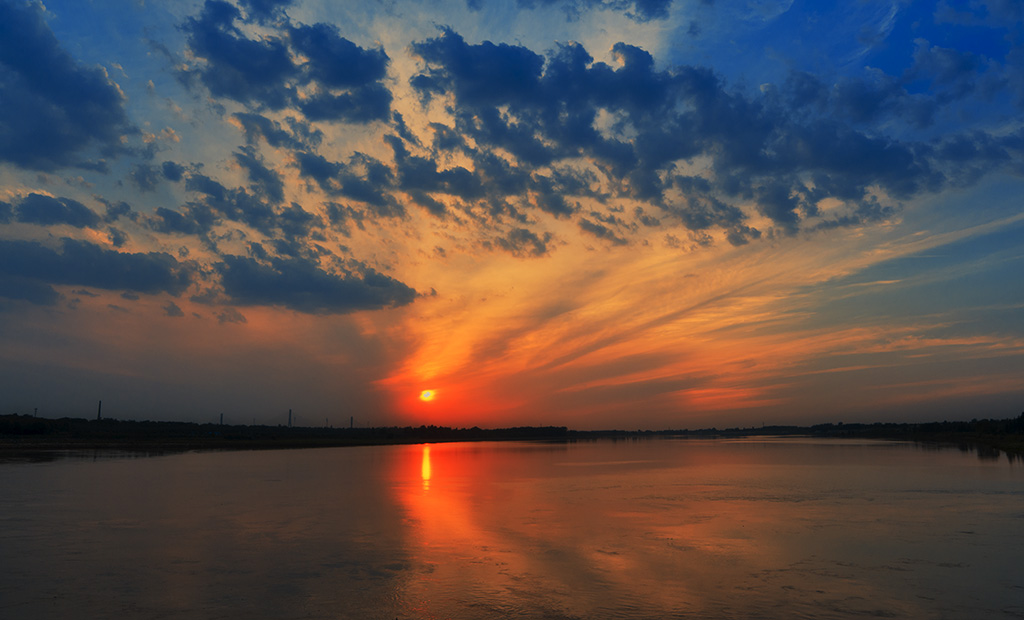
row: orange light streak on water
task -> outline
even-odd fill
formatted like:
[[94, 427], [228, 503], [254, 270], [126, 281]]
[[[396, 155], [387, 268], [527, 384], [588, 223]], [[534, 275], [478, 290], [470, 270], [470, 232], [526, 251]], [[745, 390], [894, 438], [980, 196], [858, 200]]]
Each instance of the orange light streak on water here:
[[430, 445], [424, 445], [422, 452], [421, 475], [424, 490], [429, 490], [432, 473], [430, 450]]

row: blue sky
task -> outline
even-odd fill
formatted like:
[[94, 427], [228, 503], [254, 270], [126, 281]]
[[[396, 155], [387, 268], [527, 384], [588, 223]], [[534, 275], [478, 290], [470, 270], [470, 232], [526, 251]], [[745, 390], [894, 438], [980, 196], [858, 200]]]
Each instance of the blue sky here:
[[0, 406], [6, 412], [91, 416], [97, 400], [115, 417], [276, 422], [291, 409], [311, 422], [355, 417], [364, 424], [561, 424], [582, 428], [667, 428], [832, 421], [945, 419], [1018, 415], [1024, 396], [1022, 154], [1024, 150], [1024, 8], [1012, 1], [815, 3], [726, 0], [552, 0], [343, 3], [295, 0], [55, 2], [0, 1]]

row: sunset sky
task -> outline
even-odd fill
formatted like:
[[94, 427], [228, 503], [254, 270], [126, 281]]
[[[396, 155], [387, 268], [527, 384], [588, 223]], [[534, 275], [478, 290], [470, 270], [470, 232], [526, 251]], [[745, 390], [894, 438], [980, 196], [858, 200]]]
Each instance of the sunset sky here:
[[651, 429], [796, 423], [962, 419], [1019, 416], [1024, 401], [1024, 5], [1015, 0], [814, 2], [757, 0], [379, 0], [206, 0], [0, 0], [0, 412], [93, 418], [99, 399], [109, 417], [283, 424], [290, 408], [301, 425], [452, 425]]

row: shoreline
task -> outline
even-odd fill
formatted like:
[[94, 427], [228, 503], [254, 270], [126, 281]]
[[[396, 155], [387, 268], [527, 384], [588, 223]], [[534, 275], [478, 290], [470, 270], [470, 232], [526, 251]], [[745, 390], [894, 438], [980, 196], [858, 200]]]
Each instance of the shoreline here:
[[166, 454], [194, 451], [269, 450], [429, 443], [526, 440], [568, 442], [604, 439], [622, 440], [664, 437], [698, 439], [797, 436], [828, 438], [854, 438], [908, 441], [926, 445], [974, 450], [983, 458], [997, 458], [1001, 452], [1024, 459], [1024, 414], [1017, 418], [1001, 420], [974, 420], [962, 422], [845, 424], [822, 424], [810, 426], [767, 426], [747, 428], [648, 431], [602, 430], [581, 431], [560, 427], [519, 427], [499, 429], [457, 428], [431, 426], [405, 427], [350, 428], [229, 425], [101, 419], [91, 420], [72, 418], [48, 419], [14, 414], [0, 416], [0, 455], [109, 451], [131, 453]]

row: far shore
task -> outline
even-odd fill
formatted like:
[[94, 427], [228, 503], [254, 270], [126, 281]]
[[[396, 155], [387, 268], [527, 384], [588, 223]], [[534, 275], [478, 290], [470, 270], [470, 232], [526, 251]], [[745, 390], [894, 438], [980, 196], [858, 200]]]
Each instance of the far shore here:
[[28, 458], [58, 452], [113, 451], [153, 454], [203, 450], [257, 450], [477, 441], [527, 440], [568, 442], [604, 439], [632, 439], [666, 437], [701, 439], [724, 438], [798, 436], [912, 441], [937, 446], [947, 445], [977, 451], [980, 457], [998, 457], [1001, 451], [1014, 456], [1024, 455], [1024, 415], [1011, 419], [921, 423], [823, 424], [808, 426], [775, 426], [644, 431], [608, 430], [572, 430], [565, 427], [521, 427], [492, 429], [427, 426], [412, 427], [349, 428], [203, 424], [174, 422], [68, 418], [52, 419], [13, 414], [0, 416], [0, 455], [24, 454]]

